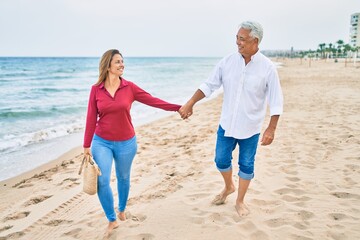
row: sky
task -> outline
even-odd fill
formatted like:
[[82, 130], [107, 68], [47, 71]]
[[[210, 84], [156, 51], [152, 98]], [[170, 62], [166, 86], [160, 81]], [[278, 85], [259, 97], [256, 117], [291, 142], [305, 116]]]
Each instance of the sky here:
[[288, 50], [292, 47], [296, 50], [315, 50], [320, 43], [334, 43], [340, 39], [349, 42], [350, 17], [353, 13], [360, 12], [360, 0], [201, 0], [0, 0], [0, 56], [85, 56], [100, 57], [106, 50], [114, 48], [119, 49], [122, 54], [129, 57], [168, 56], [221, 57], [236, 51], [235, 37], [240, 23], [247, 20], [253, 20], [258, 22], [263, 26], [264, 32], [263, 40], [260, 45], [260, 50]]

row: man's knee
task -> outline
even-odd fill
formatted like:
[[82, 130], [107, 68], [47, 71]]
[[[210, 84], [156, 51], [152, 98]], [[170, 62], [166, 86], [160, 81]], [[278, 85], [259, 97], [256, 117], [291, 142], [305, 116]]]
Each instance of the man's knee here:
[[215, 161], [217, 169], [221, 172], [226, 172], [231, 170], [232, 169], [231, 158], [230, 159], [226, 159], [218, 157], [215, 157]]

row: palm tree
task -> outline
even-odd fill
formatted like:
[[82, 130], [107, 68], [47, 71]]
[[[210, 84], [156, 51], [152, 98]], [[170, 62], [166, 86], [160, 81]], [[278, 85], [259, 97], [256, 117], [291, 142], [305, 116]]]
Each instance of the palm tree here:
[[327, 48], [328, 56], [328, 57], [332, 57], [332, 54], [331, 54], [333, 51], [333, 44], [331, 43], [328, 44], [329, 47]]
[[326, 44], [324, 43], [322, 43], [318, 45], [319, 47], [318, 52], [320, 52], [321, 56], [321, 58], [324, 58], [325, 56], [325, 48]]
[[344, 42], [343, 40], [338, 40], [336, 43], [338, 44], [337, 49], [337, 55], [338, 57], [340, 53], [341, 54]]
[[343, 46], [343, 55], [347, 57], [348, 57], [348, 54], [350, 51], [353, 52], [353, 49], [351, 45], [350, 44], [346, 44], [344, 45]]

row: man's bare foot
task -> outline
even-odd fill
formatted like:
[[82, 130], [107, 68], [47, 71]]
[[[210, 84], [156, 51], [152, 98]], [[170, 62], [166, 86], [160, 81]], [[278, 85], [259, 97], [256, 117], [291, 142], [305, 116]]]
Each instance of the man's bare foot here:
[[235, 187], [233, 186], [232, 185], [231, 189], [227, 189], [225, 188], [220, 194], [216, 195], [212, 202], [212, 204], [216, 205], [220, 205], [225, 203], [227, 196], [234, 192], [235, 191]]
[[125, 212], [119, 212], [118, 217], [121, 221], [125, 221], [126, 219], [126, 217]]
[[104, 239], [108, 239], [110, 236], [113, 230], [117, 228], [118, 226], [119, 228], [119, 225], [117, 221], [116, 220], [112, 222], [109, 222], [108, 226], [104, 235]]
[[247, 206], [243, 203], [236, 203], [235, 208], [237, 212], [240, 217], [247, 216], [250, 212], [250, 211]]

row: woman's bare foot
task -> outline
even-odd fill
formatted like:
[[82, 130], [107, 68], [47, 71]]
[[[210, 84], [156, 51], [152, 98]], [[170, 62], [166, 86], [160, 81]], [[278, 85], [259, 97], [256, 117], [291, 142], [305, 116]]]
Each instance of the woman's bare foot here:
[[220, 194], [216, 195], [212, 202], [212, 204], [216, 205], [220, 205], [225, 203], [227, 196], [234, 192], [235, 191], [235, 187], [233, 185], [230, 189], [226, 189], [226, 187]]
[[118, 226], [119, 228], [119, 225], [117, 221], [116, 220], [112, 222], [109, 222], [108, 226], [104, 235], [104, 239], [108, 239], [110, 236], [113, 230], [117, 228]]
[[119, 212], [118, 217], [121, 221], [125, 221], [126, 219], [126, 217], [125, 212]]
[[237, 202], [235, 206], [235, 208], [237, 212], [240, 217], [247, 216], [250, 212], [249, 208], [243, 203], [239, 203]]

